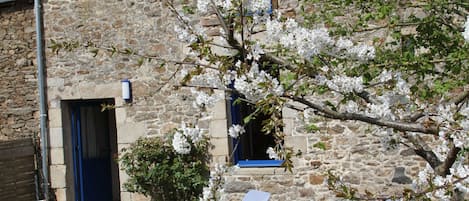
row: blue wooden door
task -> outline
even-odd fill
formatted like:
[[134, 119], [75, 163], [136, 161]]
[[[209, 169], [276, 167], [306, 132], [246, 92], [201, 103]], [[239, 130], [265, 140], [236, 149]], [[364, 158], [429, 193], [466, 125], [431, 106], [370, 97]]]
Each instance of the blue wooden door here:
[[100, 103], [96, 102], [79, 102], [72, 104], [71, 117], [73, 156], [74, 183], [75, 197], [75, 201], [113, 201], [111, 165], [112, 156], [110, 143], [110, 125], [109, 111], [101, 111]]

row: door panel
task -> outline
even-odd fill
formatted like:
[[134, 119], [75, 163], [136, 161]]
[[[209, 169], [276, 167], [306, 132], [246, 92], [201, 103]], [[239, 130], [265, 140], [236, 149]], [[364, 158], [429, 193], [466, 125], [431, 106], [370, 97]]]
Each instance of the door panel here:
[[113, 194], [113, 187], [118, 189], [118, 179], [112, 177], [118, 174], [111, 173], [117, 169], [113, 167], [117, 164], [113, 159], [113, 155], [117, 153], [115, 142], [115, 126], [115, 122], [113, 117], [114, 112], [109, 110], [101, 111], [101, 105], [102, 101], [84, 101], [80, 102], [75, 102], [71, 104], [71, 129], [72, 149], [75, 191], [75, 201], [112, 201], [119, 200], [118, 195]]

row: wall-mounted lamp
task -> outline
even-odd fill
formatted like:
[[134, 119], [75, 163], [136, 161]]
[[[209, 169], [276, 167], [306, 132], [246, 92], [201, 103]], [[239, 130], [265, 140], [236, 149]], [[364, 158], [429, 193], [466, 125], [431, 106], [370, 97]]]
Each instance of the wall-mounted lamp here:
[[125, 79], [121, 81], [122, 87], [122, 97], [124, 101], [128, 103], [132, 102], [131, 84], [131, 83], [128, 79]]

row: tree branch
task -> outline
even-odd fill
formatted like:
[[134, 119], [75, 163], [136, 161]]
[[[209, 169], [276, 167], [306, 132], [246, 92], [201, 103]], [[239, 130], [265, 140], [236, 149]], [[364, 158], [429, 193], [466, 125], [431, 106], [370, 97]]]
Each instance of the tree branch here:
[[428, 146], [420, 136], [404, 133], [403, 137], [409, 140], [414, 146], [414, 152], [419, 156], [426, 160], [430, 166], [434, 169], [442, 164], [442, 160], [441, 162], [436, 155]]
[[450, 149], [445, 159], [442, 164], [435, 168], [434, 169], [437, 174], [441, 176], [445, 176], [449, 174], [450, 174], [450, 169], [456, 160], [458, 154], [461, 149], [455, 146], [452, 140], [450, 138], [449, 141], [449, 145]]
[[464, 101], [464, 100], [469, 99], [469, 91], [466, 91], [456, 97], [454, 98], [452, 102], [457, 105], [458, 105]]
[[322, 113], [322, 117], [323, 116], [334, 119], [347, 120], [355, 120], [368, 123], [375, 125], [396, 129], [396, 130], [406, 132], [404, 131], [416, 132], [438, 136], [438, 128], [435, 126], [424, 126], [418, 123], [411, 123], [392, 121], [382, 119], [378, 118], [374, 118], [366, 115], [354, 113], [346, 113], [348, 112], [343, 113], [332, 110], [328, 108], [315, 103], [309, 101], [303, 98], [294, 96], [284, 96], [284, 97], [303, 104]]

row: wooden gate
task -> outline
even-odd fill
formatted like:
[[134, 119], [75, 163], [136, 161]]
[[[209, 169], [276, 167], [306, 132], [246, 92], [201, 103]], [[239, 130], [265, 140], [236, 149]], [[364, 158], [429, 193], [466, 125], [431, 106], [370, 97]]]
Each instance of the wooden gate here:
[[35, 194], [35, 149], [31, 139], [19, 139], [21, 140], [4, 141], [0, 141], [0, 200], [31, 201], [36, 199]]

